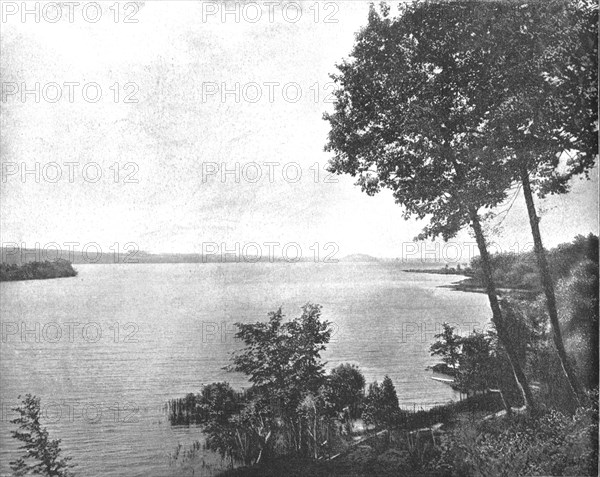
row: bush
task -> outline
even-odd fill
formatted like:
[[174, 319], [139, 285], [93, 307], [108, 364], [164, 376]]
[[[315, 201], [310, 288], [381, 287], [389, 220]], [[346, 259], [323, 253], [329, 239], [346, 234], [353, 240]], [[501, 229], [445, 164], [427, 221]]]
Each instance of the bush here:
[[490, 477], [502, 477], [548, 475], [597, 475], [597, 410], [580, 408], [574, 416], [566, 416], [556, 411], [549, 411], [537, 416], [518, 416], [495, 419], [473, 423], [465, 423], [443, 439], [441, 458], [430, 465], [438, 469], [451, 469], [451, 475], [457, 476]]

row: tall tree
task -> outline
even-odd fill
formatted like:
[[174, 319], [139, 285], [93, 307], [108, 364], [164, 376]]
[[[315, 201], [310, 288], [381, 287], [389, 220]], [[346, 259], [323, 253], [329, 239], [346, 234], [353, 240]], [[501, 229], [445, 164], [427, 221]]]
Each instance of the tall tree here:
[[494, 72], [494, 89], [504, 92], [483, 128], [495, 153], [504, 159], [506, 173], [512, 175], [513, 181], [521, 185], [527, 208], [537, 262], [549, 317], [553, 330], [553, 339], [561, 365], [577, 401], [582, 395], [582, 390], [565, 350], [558, 316], [554, 285], [543, 245], [534, 199], [535, 192], [541, 197], [547, 194], [568, 192], [568, 182], [576, 174], [587, 174], [596, 163], [598, 146], [598, 74], [597, 66], [598, 8], [597, 1], [564, 1], [536, 2], [514, 8], [512, 14], [501, 17], [488, 40], [497, 46], [485, 69]]
[[[478, 47], [502, 6], [494, 4], [452, 3], [418, 3], [401, 6], [401, 15], [390, 19], [390, 8], [383, 3], [379, 12], [371, 7], [367, 26], [359, 33], [349, 60], [337, 65], [340, 73], [332, 76], [337, 85], [335, 112], [324, 116], [331, 126], [326, 150], [335, 152], [328, 169], [333, 172], [349, 174], [358, 178], [358, 183], [367, 194], [374, 194], [383, 188], [390, 188], [396, 201], [404, 207], [406, 217], [430, 218], [419, 239], [442, 236], [446, 240], [455, 236], [462, 227], [470, 225], [474, 232], [480, 254], [493, 321], [501, 341], [507, 352], [515, 377], [527, 406], [534, 407], [533, 396], [502, 317], [480, 217], [480, 210], [493, 207], [505, 201], [511, 178], [502, 172], [503, 165], [487, 148], [481, 129], [490, 110], [496, 107], [498, 93], [485, 85], [486, 76], [475, 81], [472, 71], [479, 71], [490, 50]], [[486, 157], [486, 167], [480, 167]]]

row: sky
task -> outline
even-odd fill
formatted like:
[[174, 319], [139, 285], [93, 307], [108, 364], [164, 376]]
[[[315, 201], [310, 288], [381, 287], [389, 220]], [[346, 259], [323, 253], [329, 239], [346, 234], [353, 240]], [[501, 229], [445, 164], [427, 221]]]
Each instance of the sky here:
[[[3, 245], [18, 243], [28, 246], [73, 243], [76, 250], [91, 242], [105, 250], [128, 244], [149, 252], [206, 252], [215, 243], [221, 249], [257, 243], [264, 253], [265, 243], [298, 244], [303, 256], [334, 251], [338, 257], [358, 252], [382, 257], [419, 256], [436, 245], [411, 243], [425, 223], [406, 219], [388, 191], [369, 198], [348, 176], [329, 176], [324, 169], [331, 154], [323, 151], [329, 127], [322, 114], [332, 110], [330, 75], [351, 50], [356, 33], [367, 20], [368, 2], [301, 2], [301, 10], [287, 2], [251, 2], [149, 1], [145, 2], [101, 2], [101, 11], [89, 2], [61, 6], [30, 2], [32, 12], [22, 16], [22, 2], [2, 2], [0, 71], [2, 76], [1, 129], [0, 237]], [[576, 179], [569, 194], [538, 201], [543, 237], [547, 247], [571, 240], [576, 234], [598, 233], [598, 169], [593, 170], [590, 181]], [[531, 242], [522, 193], [489, 237], [499, 250], [524, 250]], [[455, 239], [466, 261], [475, 241], [466, 230]]]

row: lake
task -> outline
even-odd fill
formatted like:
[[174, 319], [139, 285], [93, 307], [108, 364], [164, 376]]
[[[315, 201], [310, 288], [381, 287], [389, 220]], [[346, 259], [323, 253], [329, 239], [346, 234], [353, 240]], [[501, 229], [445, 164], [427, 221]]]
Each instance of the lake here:
[[[456, 276], [406, 273], [398, 263], [377, 262], [369, 263], [253, 263], [76, 265], [79, 275], [73, 278], [0, 283], [2, 329], [0, 395], [2, 406], [2, 428], [0, 434], [1, 475], [9, 475], [8, 461], [17, 457], [16, 442], [10, 435], [17, 396], [31, 393], [41, 397], [44, 420], [53, 438], [61, 438], [65, 454], [72, 456], [77, 476], [146, 476], [155, 477], [192, 475], [192, 466], [180, 458], [174, 465], [169, 457], [181, 443], [185, 448], [201, 437], [197, 428], [171, 428], [162, 407], [168, 399], [199, 391], [200, 385], [225, 380], [237, 388], [248, 385], [243, 376], [223, 371], [231, 351], [240, 346], [234, 339], [234, 323], [265, 320], [267, 313], [281, 306], [288, 317], [300, 316], [299, 307], [309, 301], [323, 305], [322, 317], [334, 324], [332, 342], [323, 356], [330, 368], [345, 361], [359, 365], [368, 382], [390, 375], [396, 387], [402, 407], [429, 407], [459, 398], [448, 386], [431, 379], [432, 373], [425, 368], [437, 361], [428, 352], [434, 335], [444, 321], [460, 324], [462, 330], [487, 324], [490, 314], [486, 295], [459, 292], [443, 287], [460, 279]], [[212, 475], [219, 459], [206, 453], [203, 467], [195, 461], [195, 475]]]

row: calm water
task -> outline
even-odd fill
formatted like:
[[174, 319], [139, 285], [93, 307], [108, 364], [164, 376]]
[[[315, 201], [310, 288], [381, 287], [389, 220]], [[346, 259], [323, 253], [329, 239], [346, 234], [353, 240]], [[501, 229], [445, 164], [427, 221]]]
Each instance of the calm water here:
[[[332, 367], [342, 362], [358, 363], [369, 382], [389, 374], [396, 386], [402, 406], [426, 407], [456, 398], [450, 388], [433, 380], [425, 368], [436, 361], [427, 352], [433, 335], [442, 322], [485, 324], [489, 314], [485, 295], [457, 292], [443, 287], [460, 277], [404, 273], [398, 265], [374, 263], [302, 264], [233, 264], [78, 265], [79, 276], [73, 278], [0, 284], [2, 335], [0, 368], [1, 376], [2, 428], [0, 432], [1, 475], [9, 475], [8, 461], [15, 458], [15, 443], [10, 437], [12, 411], [19, 394], [32, 393], [42, 398], [45, 420], [53, 438], [61, 438], [64, 451], [73, 458], [78, 476], [165, 476], [192, 475], [191, 464], [169, 464], [169, 456], [180, 443], [187, 447], [201, 436], [196, 428], [171, 428], [162, 409], [167, 399], [198, 391], [201, 384], [225, 379], [238, 388], [246, 385], [242, 376], [222, 371], [230, 352], [239, 346], [233, 339], [233, 322], [265, 320], [267, 312], [281, 306], [287, 316], [299, 316], [299, 306], [309, 301], [323, 305], [323, 317], [334, 324], [334, 337], [324, 357]], [[211, 470], [195, 462], [195, 475], [211, 475]], [[215, 464], [215, 456], [205, 455], [206, 465]]]

